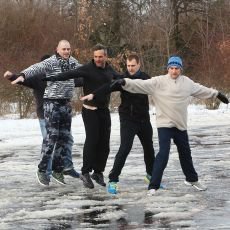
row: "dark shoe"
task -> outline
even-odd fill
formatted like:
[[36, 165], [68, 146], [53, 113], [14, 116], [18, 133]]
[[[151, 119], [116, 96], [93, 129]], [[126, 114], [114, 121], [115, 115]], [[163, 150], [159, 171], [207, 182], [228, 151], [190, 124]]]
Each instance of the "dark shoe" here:
[[67, 184], [65, 183], [63, 174], [64, 173], [60, 172], [61, 173], [53, 171], [52, 173], [52, 177], [59, 183], [63, 185]]
[[37, 171], [36, 175], [37, 175], [38, 182], [42, 185], [45, 186], [49, 186], [50, 179], [46, 173], [44, 172]]
[[106, 185], [106, 183], [104, 181], [104, 177], [102, 173], [93, 173], [91, 176], [92, 179], [94, 180], [100, 185], [105, 187]]
[[70, 176], [74, 178], [79, 178], [80, 176], [80, 175], [73, 167], [71, 170], [65, 171], [64, 170], [63, 174], [66, 175]]
[[93, 189], [94, 187], [94, 185], [89, 174], [90, 173], [88, 173], [80, 175], [80, 179], [83, 181], [83, 185], [88, 188]]

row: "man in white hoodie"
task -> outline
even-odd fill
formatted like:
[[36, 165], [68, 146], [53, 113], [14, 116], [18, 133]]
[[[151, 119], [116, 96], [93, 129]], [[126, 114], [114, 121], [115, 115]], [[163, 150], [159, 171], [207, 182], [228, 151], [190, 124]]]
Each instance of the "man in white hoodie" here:
[[167, 67], [168, 73], [165, 75], [154, 77], [148, 80], [133, 80], [125, 78], [121, 84], [123, 85], [123, 89], [132, 93], [142, 93], [151, 95], [154, 101], [156, 109], [156, 122], [158, 131], [159, 145], [159, 152], [156, 157], [153, 167], [152, 175], [150, 183], [148, 187], [148, 195], [154, 195], [160, 186], [164, 170], [167, 165], [169, 157], [171, 138], [177, 147], [180, 162], [185, 178], [185, 184], [190, 185], [201, 191], [208, 189], [198, 182], [198, 175], [194, 168], [189, 143], [187, 131], [187, 108], [189, 104], [191, 96], [201, 99], [216, 98], [227, 104], [229, 103], [228, 99], [221, 93], [214, 89], [206, 87], [194, 82], [189, 78], [181, 74], [183, 66], [181, 58], [177, 56], [173, 56], [169, 58]]

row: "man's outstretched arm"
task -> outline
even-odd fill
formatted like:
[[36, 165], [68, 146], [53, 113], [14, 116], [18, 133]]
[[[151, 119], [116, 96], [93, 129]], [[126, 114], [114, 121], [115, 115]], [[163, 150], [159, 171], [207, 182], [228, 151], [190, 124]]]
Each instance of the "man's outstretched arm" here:
[[42, 79], [44, 81], [65, 81], [71, 79], [77, 78], [84, 77], [84, 76], [81, 71], [80, 71], [77, 69], [73, 70], [72, 70], [58, 74], [54, 76], [47, 77]]

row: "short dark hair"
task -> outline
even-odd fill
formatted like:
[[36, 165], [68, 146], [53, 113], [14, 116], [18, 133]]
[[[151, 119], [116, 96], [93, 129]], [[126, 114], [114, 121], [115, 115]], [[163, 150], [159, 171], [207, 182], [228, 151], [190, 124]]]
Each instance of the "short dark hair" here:
[[104, 50], [104, 52], [107, 56], [107, 47], [99, 43], [97, 44], [93, 47], [93, 51], [102, 50]]
[[135, 59], [138, 65], [140, 62], [140, 57], [136, 54], [131, 54], [127, 56], [127, 60], [130, 61], [134, 59]]

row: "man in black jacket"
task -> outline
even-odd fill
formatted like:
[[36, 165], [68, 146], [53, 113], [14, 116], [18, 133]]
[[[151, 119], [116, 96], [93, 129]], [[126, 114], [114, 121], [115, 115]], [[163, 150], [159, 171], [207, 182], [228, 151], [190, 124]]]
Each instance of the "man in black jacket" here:
[[[120, 125], [120, 133], [121, 141], [119, 150], [116, 155], [113, 167], [109, 175], [109, 181], [108, 192], [113, 194], [117, 194], [117, 183], [119, 180], [119, 176], [125, 164], [126, 159], [131, 150], [133, 143], [135, 135], [139, 138], [144, 150], [144, 159], [146, 167], [147, 176], [145, 178], [149, 180], [151, 178], [152, 168], [155, 157], [152, 138], [153, 136], [153, 132], [152, 127], [150, 122], [149, 109], [149, 105], [148, 96], [143, 94], [134, 94], [123, 90], [120, 84], [116, 84], [117, 80], [113, 83], [104, 85], [95, 91], [91, 94], [82, 98], [82, 100], [91, 100], [94, 96], [94, 100], [100, 97], [113, 91], [121, 91], [120, 98], [121, 96], [121, 103], [119, 107]], [[127, 70], [121, 78], [141, 79], [144, 80], [151, 78], [145, 73], [140, 70], [140, 60], [138, 55], [134, 54], [127, 57]]]
[[[94, 185], [92, 179], [102, 186], [106, 186], [103, 175], [110, 149], [109, 143], [110, 141], [111, 123], [110, 112], [108, 108], [110, 99], [110, 94], [99, 96], [93, 101], [86, 101], [83, 103], [82, 114], [86, 135], [83, 152], [83, 165], [81, 178], [85, 187], [93, 189]], [[111, 83], [116, 74], [110, 65], [106, 62], [107, 58], [107, 48], [100, 44], [97, 44], [93, 50], [93, 60], [87, 64], [80, 67], [78, 69], [69, 71], [44, 79], [48, 81], [64, 81], [69, 79], [82, 77], [84, 82], [83, 87], [84, 96], [88, 94], [102, 85], [107, 83]], [[94, 172], [90, 177], [90, 172], [94, 171]]]

